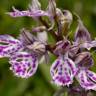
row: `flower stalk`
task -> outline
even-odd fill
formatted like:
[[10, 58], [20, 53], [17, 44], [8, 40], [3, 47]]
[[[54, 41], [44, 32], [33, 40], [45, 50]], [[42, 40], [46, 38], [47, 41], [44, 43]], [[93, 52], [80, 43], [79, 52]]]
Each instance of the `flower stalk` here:
[[[41, 59], [44, 57], [44, 60], [48, 63], [50, 63], [46, 61], [49, 61], [50, 53], [57, 57], [56, 58], [50, 68], [50, 72], [52, 79], [52, 83], [56, 85], [62, 87], [58, 90], [57, 90], [54, 96], [62, 96], [62, 94], [66, 91], [68, 96], [74, 96], [75, 94], [79, 96], [88, 96], [88, 91], [92, 90], [96, 92], [96, 73], [90, 70], [90, 68], [94, 66], [94, 61], [92, 57], [91, 49], [96, 47], [96, 40], [94, 39], [92, 40], [90, 33], [84, 25], [82, 21], [79, 16], [76, 15], [78, 24], [74, 36], [74, 40], [71, 40], [68, 38], [69, 34], [69, 30], [73, 20], [73, 15], [70, 11], [66, 10], [62, 10], [57, 7], [55, 0], [49, 0], [48, 6], [47, 6], [46, 10], [42, 10], [40, 2], [37, 0], [32, 0], [32, 4], [30, 6], [29, 4], [29, 9], [22, 11], [17, 10], [14, 6], [13, 8], [13, 12], [8, 12], [7, 14], [14, 18], [26, 16], [33, 19], [38, 23], [36, 24], [40, 23], [40, 26], [34, 27], [33, 27], [31, 31], [27, 30], [25, 29], [27, 28], [22, 28], [21, 32], [17, 38], [15, 38], [9, 35], [0, 35], [0, 58], [6, 57], [9, 58], [10, 68], [14, 75], [18, 77], [24, 78], [28, 78], [34, 75], [36, 72]], [[51, 35], [55, 42], [49, 42], [47, 37], [48, 37], [47, 33]], [[44, 32], [43, 36], [39, 34]], [[47, 17], [48, 21], [47, 19], [43, 17]], [[34, 33], [36, 34], [34, 36], [33, 32]]]

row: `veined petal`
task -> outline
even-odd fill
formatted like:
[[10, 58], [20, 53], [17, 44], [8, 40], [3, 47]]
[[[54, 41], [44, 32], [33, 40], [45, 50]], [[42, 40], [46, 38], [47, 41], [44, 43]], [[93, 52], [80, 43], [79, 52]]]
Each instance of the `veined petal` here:
[[8, 57], [16, 52], [21, 50], [23, 48], [22, 44], [19, 40], [15, 39], [12, 37], [8, 35], [0, 35], [0, 58], [4, 57]]
[[45, 16], [49, 16], [48, 13], [41, 10], [36, 10], [34, 9], [30, 11], [31, 10], [21, 11], [20, 11], [14, 8], [13, 11], [14, 12], [10, 12], [6, 13], [13, 17], [20, 17], [24, 16], [33, 17]]
[[91, 42], [83, 42], [85, 43], [81, 43], [79, 47], [82, 48], [84, 48], [90, 50], [91, 49], [93, 45], [92, 46]]
[[9, 35], [0, 35], [0, 43], [6, 43], [15, 44], [19, 43], [19, 40], [16, 39]]
[[86, 42], [87, 41], [91, 41], [91, 37], [90, 34], [83, 24], [81, 20], [78, 20], [78, 25], [75, 35], [75, 42], [80, 43]]
[[34, 40], [35, 42], [37, 38], [34, 36], [27, 30], [23, 28], [21, 31], [21, 32], [18, 39], [24, 44], [22, 45], [28, 45], [33, 44]]
[[16, 75], [18, 77], [24, 78], [28, 78], [33, 75], [34, 75], [36, 71], [38, 66], [38, 62], [37, 57], [33, 56], [33, 55], [26, 52], [19, 52], [15, 55], [14, 55], [10, 58], [10, 62], [9, 62], [11, 65], [10, 69], [13, 71], [14, 75]]
[[74, 62], [70, 59], [66, 58], [64, 61], [63, 58], [59, 57], [52, 65], [51, 69], [50, 70], [51, 75], [54, 83], [58, 85], [63, 86], [67, 85], [67, 86], [71, 84], [72, 84], [73, 80], [73, 78], [76, 72], [76, 68]]
[[89, 52], [82, 52], [78, 54], [77, 53], [75, 60], [74, 61], [77, 67], [80, 68], [86, 68], [84, 69], [88, 68], [87, 69], [91, 67], [91, 65], [92, 67], [94, 63], [91, 55]]
[[77, 44], [73, 44], [70, 48], [68, 54], [69, 52], [69, 56], [74, 57], [77, 53], [79, 49], [78, 45]]
[[[73, 49], [74, 47], [75, 50], [77, 46], [77, 49], [81, 49], [79, 48], [83, 49], [84, 48], [88, 50], [89, 50], [94, 47], [96, 47], [96, 40], [92, 40], [94, 41], [90, 41], [80, 42], [82, 43], [78, 42], [80, 43], [76, 42], [73, 42], [73, 47], [73, 48], [70, 48], [71, 51], [72, 49], [74, 53], [74, 50]], [[78, 51], [78, 50], [77, 50], [77, 51]]]
[[81, 44], [80, 45], [81, 48], [85, 48], [89, 50], [94, 47], [96, 47], [96, 40], [94, 40], [90, 42], [85, 42]]
[[76, 76], [77, 79], [81, 86], [82, 87], [87, 90], [91, 90], [92, 88], [92, 90], [96, 90], [96, 84], [91, 80], [90, 79], [87, 75], [87, 74], [86, 70], [80, 70], [80, 71]]
[[11, 44], [9, 45], [0, 45], [0, 58], [5, 57], [9, 57], [16, 52], [17, 52], [23, 49], [22, 45], [18, 45], [20, 44], [16, 45], [17, 44], [12, 45]]
[[72, 75], [75, 75], [77, 71], [77, 69], [75, 63], [69, 58], [65, 58], [65, 64], [67, 64], [69, 68], [69, 70], [72, 70], [70, 71]]
[[96, 82], [96, 73], [93, 72], [89, 70], [87, 72], [88, 77], [93, 81]]
[[70, 45], [70, 41], [66, 40], [61, 40], [63, 41], [60, 41], [56, 43], [56, 47], [54, 51], [55, 54], [58, 55], [63, 54], [69, 50], [71, 43]]
[[52, 18], [54, 18], [54, 17], [56, 14], [56, 5], [55, 0], [49, 0], [49, 5], [48, 3], [47, 11]]

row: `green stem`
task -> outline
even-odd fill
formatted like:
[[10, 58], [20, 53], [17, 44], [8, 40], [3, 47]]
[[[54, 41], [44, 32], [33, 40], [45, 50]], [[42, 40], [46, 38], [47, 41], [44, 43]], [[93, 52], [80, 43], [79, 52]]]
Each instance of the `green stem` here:
[[[50, 30], [48, 30], [53, 37], [56, 41], [62, 40], [64, 38], [62, 37], [57, 35], [55, 31], [52, 29]], [[50, 27], [47, 22], [40, 17], [39, 18], [40, 22], [48, 29], [50, 28]]]
[[66, 92], [68, 92], [68, 88], [66, 87], [62, 87], [58, 90], [57, 90], [53, 96], [61, 96]]

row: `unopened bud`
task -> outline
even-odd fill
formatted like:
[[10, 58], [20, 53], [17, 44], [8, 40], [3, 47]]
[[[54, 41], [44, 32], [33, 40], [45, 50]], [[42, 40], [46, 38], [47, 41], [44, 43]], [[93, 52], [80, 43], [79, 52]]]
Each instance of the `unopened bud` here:
[[56, 17], [57, 21], [57, 22], [59, 26], [59, 32], [62, 32], [65, 36], [67, 33], [69, 28], [71, 23], [72, 23], [72, 18], [73, 20], [71, 12], [67, 10], [63, 10], [63, 12], [59, 9], [57, 8], [56, 12], [57, 18]]

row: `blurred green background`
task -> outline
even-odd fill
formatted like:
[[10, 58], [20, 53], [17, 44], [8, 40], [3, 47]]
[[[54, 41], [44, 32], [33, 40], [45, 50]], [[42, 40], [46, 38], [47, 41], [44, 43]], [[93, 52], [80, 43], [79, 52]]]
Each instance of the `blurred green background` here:
[[[0, 59], [0, 96], [52, 96], [52, 94], [59, 88], [50, 83], [51, 79], [49, 69], [52, 62], [53, 62], [53, 58], [51, 61], [49, 65], [44, 64], [40, 64], [38, 69], [35, 75], [32, 77], [28, 79], [23, 79], [15, 77], [9, 69], [10, 64], [8, 64], [8, 59], [7, 61], [4, 57], [3, 59]], [[18, 9], [23, 10], [28, 8], [28, 4], [32, 1], [30, 0], [0, 0], [0, 34], [9, 34], [13, 36], [18, 36], [19, 33], [21, 28], [25, 28], [23, 27], [30, 29], [34, 26], [35, 22], [33, 19], [26, 17], [17, 18], [13, 18], [5, 14], [7, 12], [12, 11], [12, 6], [14, 6]], [[93, 37], [95, 37], [96, 35], [96, 0], [57, 0], [57, 6], [62, 9], [67, 9], [71, 11], [72, 13], [75, 12], [80, 16], [83, 21], [85, 25], [88, 29], [92, 36]], [[40, 0], [40, 1], [42, 5], [42, 9], [45, 9], [47, 5], [48, 1], [46, 0]], [[94, 70], [96, 73], [96, 62], [95, 63], [95, 64], [92, 70]], [[94, 55], [94, 59], [95, 61], [96, 54]], [[95, 95], [93, 96], [96, 96], [96, 94], [94, 93]]]

